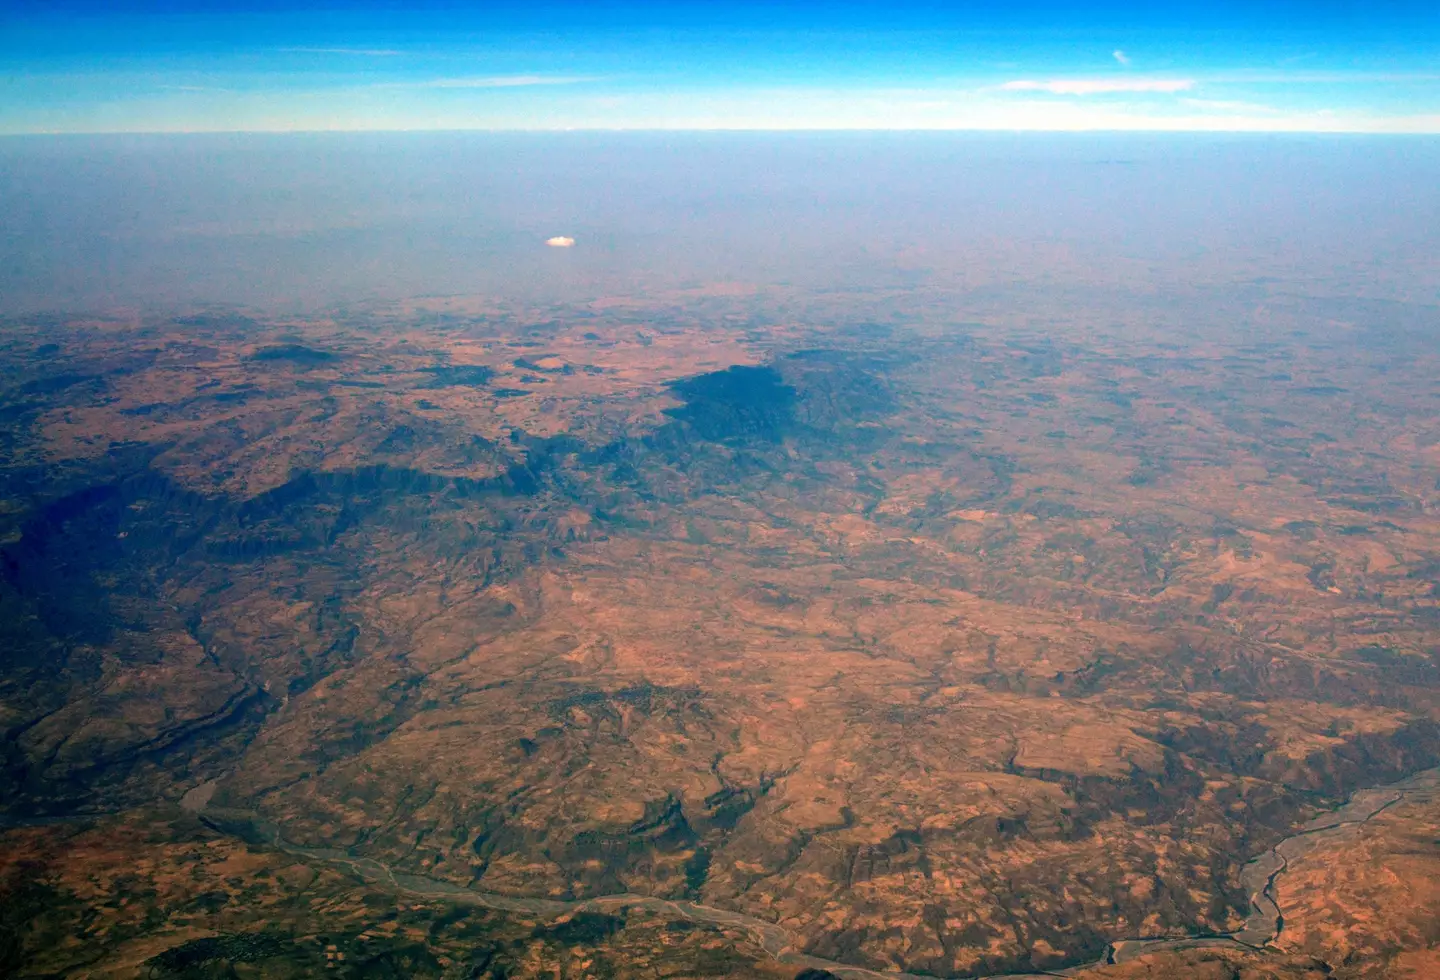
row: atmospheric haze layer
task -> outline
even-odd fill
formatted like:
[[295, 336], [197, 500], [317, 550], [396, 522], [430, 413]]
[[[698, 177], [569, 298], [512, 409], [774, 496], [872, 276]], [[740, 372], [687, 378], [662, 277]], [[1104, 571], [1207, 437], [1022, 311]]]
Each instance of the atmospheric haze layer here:
[[662, 133], [14, 136], [0, 146], [0, 976], [183, 978], [746, 978], [1072, 976], [1094, 980], [1422, 980], [1440, 973], [1440, 144], [1428, 137]]

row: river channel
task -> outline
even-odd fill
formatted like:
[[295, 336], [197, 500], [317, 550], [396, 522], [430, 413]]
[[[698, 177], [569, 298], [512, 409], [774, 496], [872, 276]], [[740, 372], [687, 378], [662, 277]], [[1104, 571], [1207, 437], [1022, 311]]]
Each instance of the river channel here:
[[[254, 819], [254, 814], [209, 807], [216, 780], [191, 789], [180, 804], [191, 813], [242, 820], [261, 832], [272, 846], [303, 859], [345, 868], [367, 882], [398, 892], [545, 918], [581, 911], [604, 912], [638, 908], [693, 921], [733, 927], [746, 931], [771, 956], [784, 964], [825, 970], [845, 980], [935, 980], [907, 973], [881, 972], [810, 956], [795, 949], [792, 935], [780, 925], [740, 913], [695, 903], [633, 894], [621, 894], [571, 901], [518, 897], [476, 890], [446, 881], [400, 872], [370, 858], [356, 857], [339, 850], [299, 846], [284, 839], [279, 826]], [[1289, 863], [1319, 847], [1340, 845], [1363, 824], [1409, 796], [1440, 792], [1440, 768], [1434, 768], [1385, 786], [1359, 791], [1343, 806], [1318, 816], [1247, 864], [1241, 880], [1251, 899], [1251, 912], [1241, 930], [1222, 935], [1138, 937], [1114, 940], [1098, 961], [1061, 970], [993, 975], [973, 980], [1023, 980], [1031, 978], [1072, 976], [1093, 966], [1127, 961], [1149, 952], [1206, 947], [1257, 949], [1276, 941], [1284, 925], [1275, 890]]]

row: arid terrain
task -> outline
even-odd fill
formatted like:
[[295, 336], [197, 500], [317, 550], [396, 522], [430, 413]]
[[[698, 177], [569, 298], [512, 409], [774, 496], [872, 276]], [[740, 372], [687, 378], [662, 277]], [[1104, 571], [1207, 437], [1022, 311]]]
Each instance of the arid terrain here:
[[[806, 293], [735, 286], [543, 308], [459, 298], [367, 306], [283, 321], [227, 308], [177, 317], [14, 318], [0, 326], [0, 820], [0, 975], [23, 977], [702, 977], [1075, 975], [1087, 978], [1423, 978], [1440, 976], [1440, 794], [1427, 782], [1323, 832], [1305, 829], [1358, 794], [1440, 766], [1440, 357], [1432, 306], [1212, 295], [1105, 306], [1059, 288], [1011, 316], [1000, 301]], [[1246, 864], [1274, 849], [1273, 914], [1254, 933]], [[1233, 936], [1244, 942], [1127, 946], [1126, 941]]]

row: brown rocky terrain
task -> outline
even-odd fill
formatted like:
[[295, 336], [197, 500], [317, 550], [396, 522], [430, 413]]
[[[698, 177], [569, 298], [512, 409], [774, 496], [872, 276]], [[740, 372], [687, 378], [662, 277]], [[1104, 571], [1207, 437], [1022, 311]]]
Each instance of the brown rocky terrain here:
[[[699, 904], [777, 926], [800, 955], [873, 970], [953, 977], [1082, 967], [1120, 939], [1236, 933], [1249, 913], [1244, 864], [1355, 793], [1440, 764], [1440, 429], [1435, 351], [1395, 310], [1362, 307], [1322, 318], [1302, 302], [1159, 332], [1057, 317], [1043, 329], [999, 314], [957, 325], [939, 300], [877, 322], [888, 297], [815, 298], [716, 291], [541, 311], [446, 299], [280, 322], [237, 314], [6, 323], [0, 355], [4, 662], [0, 677], [7, 904], [3, 961], [17, 975], [97, 975], [794, 976], [753, 930], [635, 908], [534, 915], [403, 892], [324, 857], [328, 853], [484, 895], [568, 903], [621, 894]], [[1094, 977], [1423, 976], [1433, 962], [1434, 803], [1417, 794], [1285, 870], [1276, 885], [1285, 928], [1267, 949], [1162, 949], [1082, 973]], [[199, 786], [210, 805], [195, 819], [175, 805]]]

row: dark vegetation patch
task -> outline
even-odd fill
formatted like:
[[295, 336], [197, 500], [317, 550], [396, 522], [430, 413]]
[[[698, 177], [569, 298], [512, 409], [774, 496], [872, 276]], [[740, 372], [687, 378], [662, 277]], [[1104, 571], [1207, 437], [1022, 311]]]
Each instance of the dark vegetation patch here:
[[175, 324], [185, 327], [192, 331], [210, 332], [219, 331], [251, 330], [259, 326], [255, 319], [236, 313], [217, 313], [198, 314], [176, 318]]
[[1127, 483], [1133, 486], [1142, 487], [1153, 485], [1161, 478], [1171, 472], [1172, 468], [1168, 459], [1158, 459], [1148, 454], [1142, 454], [1139, 463], [1126, 479]]
[[398, 503], [406, 497], [425, 497], [444, 492], [461, 499], [510, 494], [529, 495], [537, 489], [540, 476], [553, 464], [540, 448], [505, 475], [489, 479], [450, 477], [402, 466], [376, 465], [341, 471], [303, 472], [281, 485], [245, 501], [235, 511], [236, 522], [243, 528], [281, 517], [289, 519], [301, 516], [290, 509], [302, 506], [310, 508], [319, 503], [343, 505], [354, 519], [367, 509]]
[[1325, 497], [1324, 502], [1333, 506], [1344, 507], [1363, 513], [1401, 513], [1417, 509], [1415, 502], [1393, 493], [1377, 492], [1374, 496], [1364, 497]]
[[444, 465], [453, 466], [497, 461], [497, 446], [482, 436], [456, 431], [420, 418], [412, 418], [413, 424], [402, 423], [394, 427], [376, 446], [374, 451], [376, 455], [409, 455], [424, 451], [439, 453]]
[[1008, 502], [1003, 509], [1008, 512], [1017, 512], [1029, 514], [1040, 519], [1077, 519], [1088, 515], [1066, 501], [1044, 496], [1038, 492], [1026, 498]]
[[699, 895], [707, 879], [712, 857], [710, 851], [703, 847], [698, 847], [684, 865], [683, 869], [688, 890], [694, 895]]
[[1432, 585], [1432, 594], [1440, 595], [1440, 559], [1428, 558], [1416, 567], [1407, 572], [1406, 578], [1410, 580], [1430, 581]]
[[549, 925], [536, 926], [533, 934], [535, 938], [547, 939], [569, 946], [584, 944], [591, 945], [599, 943], [621, 931], [625, 926], [626, 921], [623, 915], [612, 915], [603, 913], [580, 911], [566, 920]]
[[37, 935], [35, 926], [47, 912], [56, 906], [61, 896], [50, 887], [37, 880], [44, 871], [42, 866], [21, 862], [13, 870], [11, 874], [0, 880], [0, 977], [19, 976], [26, 959], [27, 940], [45, 939], [43, 935]]
[[[781, 478], [796, 478], [786, 492], [829, 492], [832, 483], [814, 464], [822, 460], [851, 459], [895, 437], [894, 429], [878, 423], [895, 408], [895, 399], [885, 382], [871, 368], [884, 366], [882, 359], [825, 349], [792, 354], [766, 366], [737, 366], [680, 380], [670, 388], [685, 404], [666, 412], [673, 421], [651, 433], [617, 440], [589, 454], [591, 465], [604, 471], [609, 485], [625, 491], [592, 502], [592, 512], [604, 512], [606, 520], [640, 526], [649, 520], [628, 506], [637, 501], [677, 501], [723, 488], [732, 493], [737, 485], [753, 488]], [[861, 475], [852, 489], [878, 500], [884, 493], [878, 482]]]
[[[707, 809], [706, 816], [712, 826], [724, 830], [733, 829], [742, 817], [753, 809], [757, 801], [755, 792], [747, 788], [727, 787], [705, 798], [704, 802]], [[762, 793], [767, 786], [761, 786]]]
[[1399, 684], [1418, 686], [1440, 686], [1440, 667], [1433, 656], [1406, 653], [1381, 645], [1369, 645], [1354, 650], [1354, 656], [1361, 661], [1383, 667], [1388, 679]]
[[574, 373], [574, 369], [568, 364], [564, 364], [558, 367], [547, 367], [540, 364], [537, 360], [544, 359], [544, 354], [536, 358], [522, 357], [514, 360], [513, 364], [516, 368], [550, 374], [556, 374], [569, 375]]
[[623, 872], [647, 861], [647, 855], [690, 851], [699, 843], [699, 837], [686, 818], [680, 798], [671, 794], [661, 799], [647, 801], [642, 818], [626, 828], [597, 828], [580, 831], [552, 857], [559, 863], [571, 869], [576, 881], [592, 892], [604, 893], [624, 890]]
[[20, 390], [25, 394], [54, 394], [79, 385], [103, 380], [99, 375], [76, 373], [63, 373], [41, 378], [31, 381], [23, 385]]
[[1321, 526], [1313, 521], [1305, 520], [1289, 521], [1281, 528], [1304, 542], [1314, 541]]
[[699, 699], [703, 694], [696, 688], [673, 688], [643, 683], [630, 686], [611, 692], [590, 688], [581, 689], [550, 701], [547, 707], [552, 717], [561, 718], [572, 708], [577, 707], [587, 711], [604, 710], [612, 703], [623, 704], [637, 709], [644, 714], [651, 714], [663, 708], [681, 705]]
[[773, 367], [733, 366], [727, 369], [682, 380], [671, 387], [685, 402], [685, 406], [669, 411], [673, 417], [685, 423], [704, 439], [720, 442], [733, 442], [749, 440], [778, 441], [794, 424], [796, 393]]
[[317, 366], [335, 361], [339, 357], [335, 353], [310, 347], [300, 344], [284, 344], [263, 347], [251, 354], [247, 360], [254, 362], [280, 362], [309, 367]]
[[107, 595], [94, 575], [118, 566], [125, 556], [116, 534], [126, 513], [125, 501], [118, 484], [108, 483], [80, 489], [45, 506], [24, 525], [20, 539], [0, 551], [0, 562], [6, 582], [33, 603], [33, 611], [53, 634], [87, 642], [103, 642], [109, 634]]
[[1211, 596], [1201, 605], [1201, 610], [1208, 614], [1216, 612], [1221, 605], [1229, 599], [1234, 592], [1234, 586], [1230, 583], [1217, 583], [1212, 588]]
[[1394, 781], [1408, 774], [1440, 764], [1440, 726], [1423, 718], [1390, 733], [1363, 733], [1339, 744], [1310, 754], [1285, 781], [1288, 787], [1305, 792], [1320, 793], [1329, 800], [1338, 802], [1360, 788]]
[[882, 374], [891, 365], [879, 358], [859, 357], [845, 352], [825, 350], [800, 351], [781, 362], [785, 380], [795, 388], [798, 394], [795, 416], [810, 437], [833, 441], [837, 438], [858, 449], [864, 449], [856, 443], [872, 440], [879, 430], [858, 428], [860, 423], [876, 421], [893, 412], [897, 406], [895, 396]]
[[488, 385], [494, 374], [493, 368], [483, 365], [442, 365], [421, 369], [423, 373], [431, 374], [431, 380], [421, 387], [435, 389], [450, 387], [483, 387]]
[[896, 400], [878, 371], [885, 366], [871, 359], [831, 350], [809, 350], [790, 355], [773, 365], [732, 367], [678, 381], [671, 388], [686, 404], [668, 413], [701, 439], [732, 445], [749, 444], [756, 447], [789, 438], [822, 453], [843, 448], [852, 451], [886, 435], [879, 426], [869, 425], [896, 410]]
[[1012, 364], [1021, 376], [1034, 378], [1058, 376], [1063, 370], [1063, 357], [1061, 352], [1048, 342], [1034, 343], [1009, 342], [1005, 347], [1019, 354], [1013, 358]]
[[1312, 565], [1306, 577], [1314, 587], [1321, 590], [1329, 590], [1338, 586], [1334, 577], [1335, 565], [1330, 561], [1319, 561]]
[[167, 973], [185, 973], [196, 967], [215, 961], [227, 961], [231, 963], [248, 963], [280, 956], [299, 954], [305, 957], [305, 951], [290, 938], [276, 933], [261, 932], [228, 934], [192, 940], [162, 952], [147, 962], [154, 968]]

